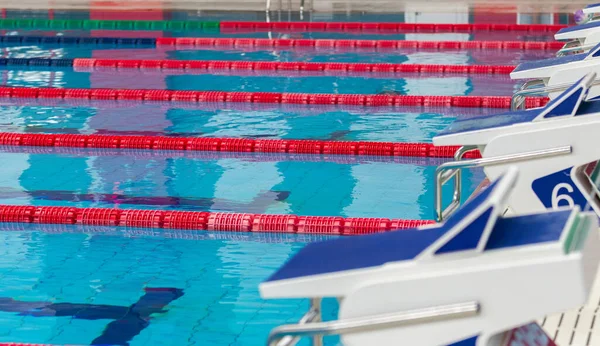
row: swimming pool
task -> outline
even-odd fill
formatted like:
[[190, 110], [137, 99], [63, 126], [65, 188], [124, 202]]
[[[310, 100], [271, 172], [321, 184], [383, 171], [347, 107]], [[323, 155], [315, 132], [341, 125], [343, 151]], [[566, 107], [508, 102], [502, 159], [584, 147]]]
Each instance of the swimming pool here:
[[[258, 296], [257, 285], [305, 244], [327, 236], [303, 234], [213, 232], [131, 228], [0, 223], [0, 237], [4, 243], [0, 274], [0, 341], [61, 344], [172, 345], [255, 345], [264, 343], [271, 327], [296, 320], [306, 311], [306, 301], [264, 301]], [[187, 153], [80, 149], [50, 150], [42, 147], [0, 147], [3, 165], [0, 177], [0, 204], [148, 209], [414, 219], [432, 219], [434, 167], [446, 159], [436, 158], [360, 157], [243, 153]], [[428, 107], [354, 108], [271, 105], [245, 107], [241, 104], [189, 104], [139, 102], [1, 99], [0, 123], [4, 132], [286, 139], [345, 140], [387, 142], [426, 142], [457, 118], [491, 113], [496, 110]], [[405, 95], [510, 95], [518, 85], [502, 75], [415, 75], [381, 74], [359, 75], [219, 71], [198, 72], [97, 69], [90, 72], [70, 68], [3, 66], [0, 70], [1, 86], [243, 91], [303, 93], [335, 93], [374, 94], [389, 92]], [[0, 58], [103, 58], [237, 60], [479, 65], [507, 65], [553, 55], [551, 51], [419, 50], [372, 51], [311, 50], [216, 47], [203, 49], [129, 48], [89, 46], [15, 45], [0, 47]], [[356, 34], [323, 32], [291, 34], [303, 38], [330, 39], [352, 38], [402, 40], [524, 40], [532, 37], [508, 32], [478, 38], [471, 34]], [[9, 29], [4, 35], [110, 36], [89, 30], [61, 31]], [[268, 37], [266, 33], [226, 33], [183, 31], [161, 33], [168, 36]], [[465, 174], [467, 195], [472, 192], [484, 176], [479, 170]], [[325, 316], [335, 316], [336, 302], [326, 301]], [[109, 33], [121, 37], [139, 37], [140, 31]], [[534, 35], [536, 40], [548, 40], [549, 35]]]

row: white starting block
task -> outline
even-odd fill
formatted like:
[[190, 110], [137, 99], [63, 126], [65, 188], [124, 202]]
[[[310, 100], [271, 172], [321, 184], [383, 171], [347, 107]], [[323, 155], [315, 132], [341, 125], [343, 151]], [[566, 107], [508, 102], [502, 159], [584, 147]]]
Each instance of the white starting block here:
[[[508, 204], [513, 212], [519, 214], [537, 212], [562, 206], [578, 206], [583, 210], [592, 210], [600, 216], [600, 152], [596, 135], [600, 130], [600, 101], [591, 100], [585, 101], [586, 95], [596, 75], [591, 72], [542, 108], [511, 112], [456, 121], [432, 140], [437, 145], [462, 145], [456, 156], [457, 161], [445, 163], [438, 167], [436, 177], [436, 215], [438, 220], [442, 220], [460, 205], [461, 192], [460, 169], [481, 166], [490, 180], [496, 179], [511, 165], [516, 165], [520, 173], [520, 178]], [[452, 177], [456, 177], [454, 198], [448, 208], [442, 209], [442, 188]], [[470, 150], [480, 150], [483, 159], [473, 160], [461, 160], [463, 154]]]
[[[502, 216], [517, 180], [517, 169], [510, 168], [492, 184], [467, 203], [443, 223], [425, 228], [345, 238], [309, 244], [259, 287], [263, 298], [312, 298], [313, 307], [298, 324], [278, 327], [270, 335], [268, 345], [294, 345], [302, 336], [313, 337], [315, 344], [320, 345], [319, 336], [339, 334], [344, 346], [361, 345], [461, 346], [554, 345], [532, 321], [546, 314], [572, 308], [585, 303], [595, 277], [600, 257], [600, 242], [597, 231], [599, 218], [592, 213], [581, 213], [578, 208], [544, 212], [525, 216]], [[318, 302], [321, 297], [337, 297], [340, 301], [338, 321], [320, 322]]]
[[557, 56], [562, 56], [577, 53], [584, 53], [599, 43], [600, 43], [600, 20], [598, 20], [598, 16], [600, 13], [600, 3], [588, 5], [583, 9], [583, 13], [592, 16], [592, 19], [586, 23], [561, 29], [554, 36], [556, 40], [563, 41], [567, 41], [565, 45], [557, 52]]
[[[600, 43], [599, 43], [586, 53], [570, 55], [522, 63], [517, 66], [510, 75], [511, 79], [528, 79], [521, 88], [513, 97], [513, 111], [524, 106], [524, 96], [545, 93], [552, 99], [559, 95], [563, 91], [582, 77], [591, 72], [600, 73]], [[600, 96], [600, 82], [594, 81], [588, 97], [592, 98]], [[515, 104], [518, 100], [519, 104]]]

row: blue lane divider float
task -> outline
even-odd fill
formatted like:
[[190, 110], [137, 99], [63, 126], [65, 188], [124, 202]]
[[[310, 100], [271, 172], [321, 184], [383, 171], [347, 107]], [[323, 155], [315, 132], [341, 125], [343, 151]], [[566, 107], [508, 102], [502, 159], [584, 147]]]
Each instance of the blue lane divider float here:
[[73, 67], [74, 62], [74, 58], [0, 58], [0, 66], [29, 66], [50, 67], [48, 66], [57, 67]]
[[54, 36], [30, 36], [13, 35], [9, 36], [0, 36], [0, 44], [29, 44], [76, 45], [102, 45], [125, 46], [134, 46], [155, 47], [157, 40], [154, 38], [124, 38], [102, 37], [76, 37]]

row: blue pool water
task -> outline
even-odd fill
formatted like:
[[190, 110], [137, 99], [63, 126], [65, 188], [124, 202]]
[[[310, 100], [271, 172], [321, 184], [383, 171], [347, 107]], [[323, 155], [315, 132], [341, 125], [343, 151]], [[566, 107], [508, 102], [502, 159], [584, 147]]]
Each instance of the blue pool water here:
[[[306, 300], [261, 301], [256, 286], [306, 243], [324, 238], [307, 235], [247, 234], [46, 225], [0, 224], [0, 258], [0, 341], [63, 344], [178, 345], [262, 345], [273, 326], [298, 320], [307, 308]], [[1, 147], [0, 204], [130, 208], [422, 219], [433, 218], [433, 174], [442, 159], [282, 155], [219, 153], [193, 153], [27, 148]], [[489, 110], [434, 108], [375, 109], [260, 105], [178, 105], [174, 103], [105, 102], [34, 100], [1, 100], [0, 123], [3, 132], [114, 134], [426, 142], [458, 117], [489, 114]], [[26, 69], [7, 68], [0, 70], [2, 85], [83, 88], [145, 88], [187, 90], [261, 91], [368, 94], [389, 91], [410, 95], [510, 95], [518, 84], [500, 76], [372, 75], [352, 76], [239, 74], [216, 72], [187, 75], [154, 71], [110, 71], [77, 72], [67, 69]], [[30, 46], [0, 48], [0, 57], [12, 57], [180, 59], [381, 62], [443, 64], [510, 64], [551, 56], [551, 52], [487, 51], [375, 51], [220, 49], [185, 50], [85, 47]], [[481, 171], [465, 173], [465, 194], [470, 194], [483, 177]], [[312, 33], [302, 36], [317, 38], [349, 38], [347, 33]], [[422, 39], [426, 36], [380, 35], [360, 36], [377, 39]], [[327, 319], [335, 317], [336, 302], [327, 300], [324, 313]], [[265, 33], [252, 34], [246, 37], [262, 37]], [[531, 39], [517, 36], [509, 39]]]

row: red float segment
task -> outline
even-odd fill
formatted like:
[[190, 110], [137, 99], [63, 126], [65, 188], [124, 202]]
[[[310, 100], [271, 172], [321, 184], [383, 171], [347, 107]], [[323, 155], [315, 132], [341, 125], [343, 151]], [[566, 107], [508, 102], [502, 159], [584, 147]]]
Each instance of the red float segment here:
[[476, 96], [454, 96], [456, 97], [452, 98], [451, 105], [454, 107], [475, 107], [480, 108], [482, 104], [482, 97]]
[[388, 142], [359, 142], [358, 147], [358, 155], [384, 156], [392, 156], [394, 153], [394, 143]]
[[254, 146], [256, 141], [252, 139], [234, 138], [223, 138], [220, 142], [220, 151], [227, 152], [254, 152], [255, 150]]
[[2, 205], [0, 208], [0, 222], [8, 222], [29, 223], [33, 222], [36, 207], [32, 206], [18, 206]]
[[197, 95], [199, 95], [197, 99], [199, 103], [208, 102], [225, 102], [225, 101], [227, 94], [226, 92], [214, 91], [199, 91]]
[[369, 107], [388, 106], [393, 106], [394, 104], [394, 96], [390, 95], [367, 95], [365, 99], [365, 106]]
[[55, 145], [55, 135], [49, 134], [34, 134], [26, 133], [21, 136], [20, 141], [20, 145], [27, 146], [32, 146], [51, 147]]
[[429, 149], [429, 155], [432, 157], [454, 157], [455, 154], [459, 147], [453, 146], [446, 146], [442, 147], [438, 146], [434, 146], [432, 145]]
[[208, 225], [208, 221], [209, 213], [207, 212], [174, 211], [167, 211], [164, 215], [163, 222], [164, 220], [163, 227], [167, 229], [176, 229], [199, 230], [206, 230]]
[[303, 154], [322, 154], [325, 141], [311, 140], [288, 140], [288, 153]]
[[33, 223], [69, 224], [75, 224], [77, 217], [77, 209], [68, 207], [37, 207], [34, 212], [33, 217]]
[[54, 147], [64, 147], [83, 148], [87, 147], [87, 143], [90, 135], [72, 134], [58, 134], [54, 136]]
[[123, 136], [120, 140], [120, 148], [127, 149], [153, 149], [155, 141], [161, 137], [149, 136]]
[[414, 33], [415, 32], [467, 32], [490, 31], [511, 31], [534, 32], [546, 32], [553, 33], [567, 26], [563, 25], [529, 24], [453, 24], [431, 23], [381, 23], [375, 22], [369, 23], [347, 22], [270, 22], [220, 21], [220, 29], [226, 32], [234, 32], [275, 30], [279, 31], [302, 32], [311, 31], [309, 32], [332, 31], [340, 32], [349, 31], [374, 31]]
[[359, 143], [355, 142], [343, 141], [337, 141], [333, 142], [323, 142], [323, 154], [330, 155], [357, 155], [358, 151]]
[[255, 152], [274, 153], [284, 153], [288, 152], [289, 142], [286, 140], [256, 140], [254, 147]]
[[343, 235], [360, 235], [365, 234], [380, 233], [388, 231], [391, 229], [391, 222], [389, 219], [375, 218], [348, 218], [344, 220]]
[[166, 212], [161, 210], [123, 210], [119, 216], [119, 226], [128, 227], [160, 228], [163, 228], [164, 218]]
[[[64, 99], [90, 99], [92, 89], [65, 89]], [[18, 97], [15, 93], [14, 89], [12, 97]]]
[[39, 93], [39, 89], [37, 88], [15, 87], [14, 86], [11, 90], [10, 96], [12, 97], [21, 98], [37, 98]]
[[[429, 143], [393, 143], [393, 156], [408, 157], [434, 157], [430, 155], [430, 150], [433, 144]], [[449, 157], [453, 157], [453, 155]]]
[[48, 88], [39, 90], [37, 97], [40, 98], [61, 98], [61, 99], [65, 97], [65, 90], [60, 88]]
[[339, 235], [343, 234], [343, 232], [345, 221], [342, 217], [330, 217], [308, 216], [302, 216], [298, 218], [297, 233], [324, 234]]
[[188, 138], [186, 143], [187, 145], [187, 150], [194, 151], [220, 151], [220, 148], [222, 139], [218, 138]]
[[[115, 100], [117, 97], [117, 91], [114, 89], [93, 89], [90, 94], [90, 99], [95, 100]], [[44, 97], [41, 95], [39, 95], [39, 97]]]
[[159, 150], [175, 150], [182, 151], [187, 149], [187, 145], [188, 141], [186, 138], [166, 137], [157, 138], [153, 141], [152, 145], [152, 149]]
[[171, 95], [171, 99], [172, 101], [193, 102], [197, 102], [198, 100], [198, 92], [196, 91], [173, 91]]
[[21, 140], [24, 134], [16, 133], [0, 133], [0, 144], [3, 145], [19, 146], [23, 145]]
[[394, 96], [394, 105], [397, 106], [423, 106], [424, 104], [424, 98], [423, 96], [401, 95], [399, 96]]
[[437, 223], [433, 220], [409, 220], [393, 219], [390, 223], [390, 230], [394, 231], [395, 230], [401, 230], [415, 228], [433, 224]]
[[251, 232], [272, 232], [295, 233], [297, 232], [297, 226], [299, 217], [295, 215], [254, 215], [252, 225]]
[[103, 135], [89, 135], [87, 139], [87, 148], [120, 148], [121, 137], [117, 136]]
[[254, 214], [245, 214], [223, 213], [211, 213], [208, 217], [207, 225], [207, 229], [211, 231], [223, 231], [246, 232], [250, 232], [252, 229], [254, 217]]
[[101, 208], [83, 208], [76, 211], [76, 223], [81, 225], [104, 226], [118, 226], [120, 221], [121, 209]]

